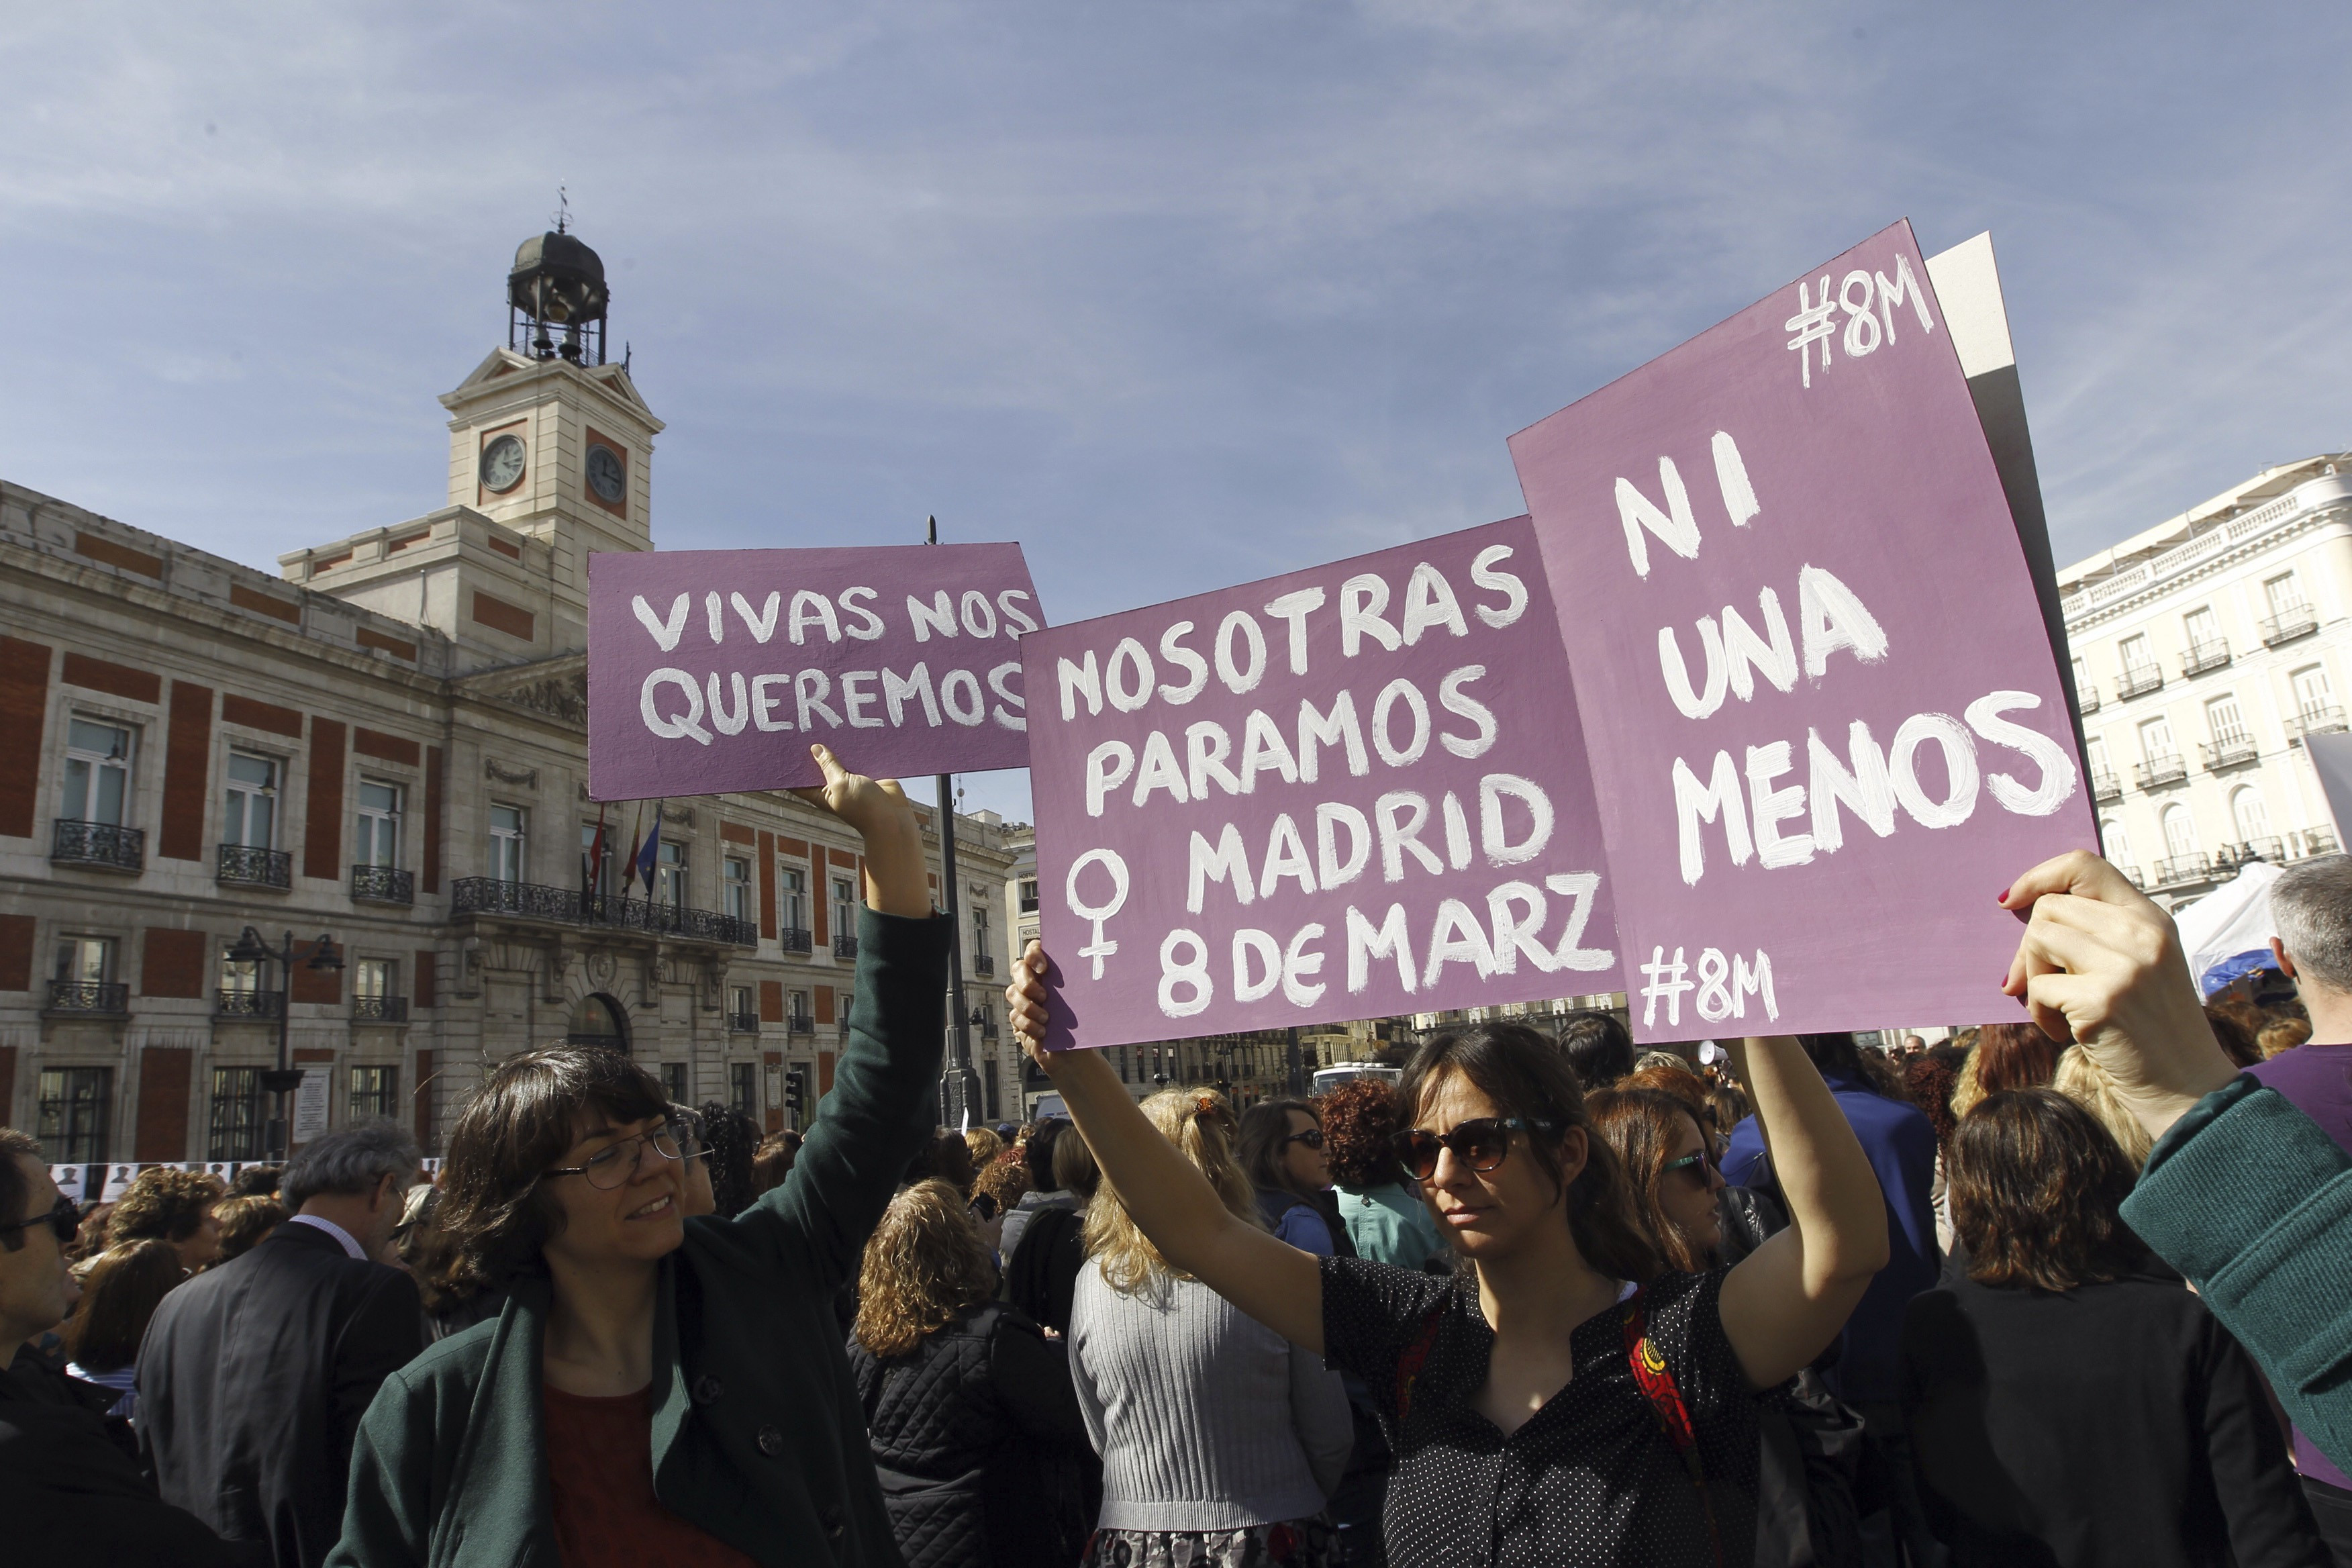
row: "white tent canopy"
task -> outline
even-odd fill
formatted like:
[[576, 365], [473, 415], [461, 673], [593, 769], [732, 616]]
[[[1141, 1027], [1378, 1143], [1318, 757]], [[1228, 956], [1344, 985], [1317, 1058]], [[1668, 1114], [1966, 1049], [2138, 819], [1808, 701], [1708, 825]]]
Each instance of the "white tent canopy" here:
[[2233, 879], [2175, 913], [2175, 921], [2191, 973], [2204, 994], [2206, 975], [2235, 957], [2265, 950], [2275, 932], [2270, 900], [2271, 889], [2284, 873], [2268, 862], [2252, 861], [2242, 866]]

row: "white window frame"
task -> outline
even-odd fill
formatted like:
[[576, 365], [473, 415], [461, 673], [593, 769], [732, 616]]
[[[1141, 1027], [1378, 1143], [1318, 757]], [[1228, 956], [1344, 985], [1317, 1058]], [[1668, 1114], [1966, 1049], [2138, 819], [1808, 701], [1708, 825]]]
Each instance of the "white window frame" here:
[[[528, 808], [508, 801], [490, 802], [488, 837], [491, 879], [513, 884], [528, 881], [527, 854], [529, 831]], [[499, 813], [513, 813], [513, 823], [510, 828], [499, 823]]]
[[[230, 747], [223, 766], [221, 844], [271, 851], [276, 847], [277, 829], [281, 819], [286, 769], [283, 758], [239, 746]], [[257, 786], [234, 775], [238, 763], [259, 763], [268, 770], [268, 781]], [[267, 830], [257, 840], [249, 830], [255, 801], [265, 804], [268, 819]], [[232, 837], [231, 813], [237, 818]]]
[[[138, 726], [121, 720], [78, 710], [69, 710], [66, 729], [67, 742], [60, 767], [58, 816], [65, 820], [91, 822], [112, 826], [130, 826], [134, 809], [134, 772], [140, 739]], [[100, 775], [108, 771], [120, 773], [120, 814], [111, 821], [87, 813], [94, 808]], [[76, 743], [72, 732], [76, 724], [88, 724], [119, 733], [122, 738], [121, 752], [100, 752]], [[86, 770], [83, 790], [82, 816], [68, 811], [73, 772], [77, 765]]]
[[[398, 781], [362, 774], [353, 795], [354, 844], [354, 866], [400, 867], [403, 848], [402, 817], [404, 806], [405, 786]], [[391, 791], [393, 803], [388, 812], [367, 805], [364, 793], [373, 787]], [[383, 858], [381, 849], [370, 846], [363, 853], [359, 840], [362, 837], [378, 838], [388, 832], [390, 838], [390, 857]], [[374, 827], [362, 830], [362, 824], [374, 824]]]

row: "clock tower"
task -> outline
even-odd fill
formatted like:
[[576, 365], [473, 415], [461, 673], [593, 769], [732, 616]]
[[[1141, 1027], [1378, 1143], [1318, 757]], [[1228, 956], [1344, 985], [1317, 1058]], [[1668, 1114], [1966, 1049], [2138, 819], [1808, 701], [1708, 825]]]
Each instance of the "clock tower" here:
[[588, 558], [593, 552], [650, 551], [650, 466], [655, 437], [664, 427], [635, 390], [627, 363], [608, 361], [604, 339], [609, 296], [601, 258], [560, 220], [557, 228], [522, 242], [508, 278], [509, 343], [493, 351], [441, 402], [451, 416], [447, 505], [425, 518], [279, 557], [288, 578], [449, 634], [461, 647], [461, 665], [471, 668], [578, 652], [585, 647]]

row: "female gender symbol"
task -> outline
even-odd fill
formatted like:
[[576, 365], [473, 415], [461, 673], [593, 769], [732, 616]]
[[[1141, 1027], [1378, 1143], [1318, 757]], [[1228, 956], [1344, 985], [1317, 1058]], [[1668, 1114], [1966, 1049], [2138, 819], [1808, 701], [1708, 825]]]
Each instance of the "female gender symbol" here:
[[[1122, 858], [1110, 849], [1097, 848], [1080, 856], [1072, 865], [1066, 879], [1066, 905], [1079, 918], [1092, 922], [1093, 935], [1089, 944], [1077, 950], [1076, 956], [1092, 959], [1092, 979], [1103, 978], [1105, 959], [1119, 951], [1118, 942], [1105, 939], [1103, 923], [1121, 910], [1129, 892], [1129, 875]], [[1077, 888], [1080, 874], [1090, 863], [1101, 862], [1114, 881], [1114, 891], [1107, 905], [1090, 908], [1080, 902]]]

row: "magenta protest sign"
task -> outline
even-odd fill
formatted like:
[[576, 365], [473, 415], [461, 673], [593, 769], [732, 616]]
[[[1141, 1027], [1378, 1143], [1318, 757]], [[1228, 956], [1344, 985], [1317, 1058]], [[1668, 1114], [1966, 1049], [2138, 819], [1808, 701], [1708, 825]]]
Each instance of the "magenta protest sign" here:
[[1031, 635], [1022, 644], [1033, 708], [1032, 764], [1043, 936], [1055, 960], [1049, 1046], [1095, 1046], [1611, 990], [1618, 983], [1608, 892], [1570, 685], [1531, 525], [1522, 517], [1217, 593]]
[[877, 776], [1020, 767], [1029, 760], [1018, 638], [1044, 624], [1018, 543], [592, 554], [590, 561], [590, 794], [604, 801], [795, 786], [820, 782], [807, 746], [821, 740], [854, 770]]
[[1746, 311], [1514, 437], [1510, 447], [1539, 538], [1585, 724], [1637, 1037], [1840, 1029], [1893, 1021], [1972, 1023], [2014, 1015], [1993, 986], [2015, 947], [2017, 926], [1993, 901], [2011, 874], [2049, 855], [2096, 843], [2054, 661], [2009, 508], [1909, 225], [1899, 223]]

